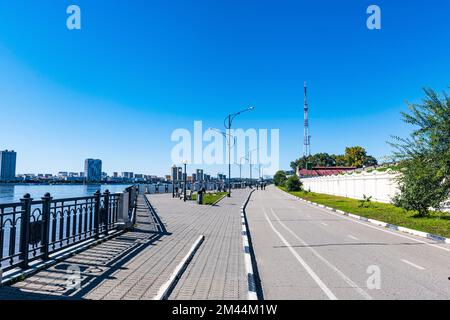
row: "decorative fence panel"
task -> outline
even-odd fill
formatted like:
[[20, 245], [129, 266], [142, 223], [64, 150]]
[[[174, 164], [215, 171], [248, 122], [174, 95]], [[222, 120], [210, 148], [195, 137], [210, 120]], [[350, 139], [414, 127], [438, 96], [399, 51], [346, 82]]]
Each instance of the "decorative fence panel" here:
[[[90, 239], [96, 239], [108, 235], [111, 230], [116, 229], [121, 213], [119, 204], [124, 193], [109, 194], [109, 190], [102, 194], [98, 190], [93, 196], [61, 199], [53, 199], [49, 193], [39, 200], [34, 200], [27, 193], [19, 203], [0, 204], [0, 269], [4, 271], [19, 267], [27, 268], [30, 262], [37, 259], [48, 260], [50, 254]], [[138, 191], [137, 187], [129, 187], [127, 191], [129, 206], [129, 216], [136, 207]]]

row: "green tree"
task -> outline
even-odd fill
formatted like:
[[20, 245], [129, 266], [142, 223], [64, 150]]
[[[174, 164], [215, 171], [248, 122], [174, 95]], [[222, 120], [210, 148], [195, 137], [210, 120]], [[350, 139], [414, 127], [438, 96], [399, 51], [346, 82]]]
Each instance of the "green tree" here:
[[395, 149], [393, 157], [399, 164], [401, 174], [398, 179], [400, 189], [400, 193], [394, 200], [395, 204], [406, 209], [415, 210], [421, 215], [426, 215], [430, 207], [439, 210], [441, 203], [449, 197], [450, 191], [450, 99], [445, 91], [442, 98], [431, 89], [424, 89], [425, 97], [420, 104], [408, 104], [409, 113], [402, 112], [404, 122], [415, 127], [409, 138], [394, 137], [395, 142], [390, 143]]
[[374, 166], [378, 165], [378, 162], [376, 158], [372, 156], [368, 155], [367, 155], [364, 160], [364, 166]]
[[393, 202], [396, 206], [409, 210], [417, 211], [420, 216], [424, 216], [428, 214], [430, 208], [440, 209], [440, 205], [448, 196], [448, 190], [442, 187], [442, 182], [444, 178], [435, 162], [429, 156], [416, 156], [411, 159], [403, 161], [400, 166], [401, 170], [401, 174], [398, 179], [400, 193], [394, 197]]
[[353, 146], [355, 147], [347, 147], [345, 150], [345, 155], [346, 161], [348, 166], [360, 168], [364, 166], [364, 160], [366, 159], [367, 155], [366, 151], [363, 147], [357, 146]]
[[291, 192], [296, 191], [301, 191], [302, 187], [302, 183], [296, 175], [293, 175], [288, 178], [285, 183], [285, 188], [286, 186], [287, 191]]
[[332, 155], [333, 158], [336, 166], [347, 166], [347, 157], [346, 159], [345, 155]]
[[273, 179], [276, 186], [282, 186], [286, 183], [285, 182], [287, 179], [285, 171], [281, 170], [280, 170], [276, 172]]

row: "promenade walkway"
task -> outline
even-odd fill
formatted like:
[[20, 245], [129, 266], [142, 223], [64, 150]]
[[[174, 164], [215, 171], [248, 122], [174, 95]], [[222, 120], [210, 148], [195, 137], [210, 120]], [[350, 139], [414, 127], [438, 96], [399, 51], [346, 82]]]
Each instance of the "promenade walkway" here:
[[[136, 227], [133, 231], [125, 233], [73, 256], [16, 284], [0, 288], [0, 300], [9, 299], [79, 299], [108, 300], [153, 299], [186, 254], [199, 235], [205, 235], [205, 240], [189, 265], [169, 298], [174, 299], [245, 299], [247, 295], [247, 279], [245, 275], [240, 230], [241, 230], [239, 209], [250, 191], [237, 189], [231, 198], [225, 198], [217, 206], [199, 206], [194, 203], [173, 199], [169, 194], [147, 195], [154, 210], [153, 214], [148, 208], [143, 195], [139, 196]], [[81, 282], [77, 281], [77, 273], [73, 271], [80, 270]]]

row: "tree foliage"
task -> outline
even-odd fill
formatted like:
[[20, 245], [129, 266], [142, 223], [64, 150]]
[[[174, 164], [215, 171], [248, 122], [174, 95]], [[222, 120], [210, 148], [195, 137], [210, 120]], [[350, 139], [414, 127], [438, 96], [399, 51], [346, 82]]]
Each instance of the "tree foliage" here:
[[276, 172], [273, 179], [275, 185], [278, 186], [283, 186], [285, 183], [287, 179], [285, 171], [281, 170], [280, 170]]
[[285, 188], [286, 186], [287, 191], [291, 192], [296, 191], [301, 191], [302, 187], [302, 183], [296, 175], [293, 175], [288, 178], [285, 183]]
[[443, 99], [431, 89], [424, 89], [426, 96], [420, 104], [408, 104], [409, 113], [402, 112], [404, 122], [415, 127], [408, 138], [394, 137], [394, 142], [389, 143], [395, 148], [394, 159], [400, 162], [399, 166], [402, 173], [398, 178], [400, 193], [394, 200], [394, 204], [408, 210], [415, 210], [421, 215], [427, 215], [429, 208], [440, 209], [440, 204], [449, 197], [450, 191], [450, 99], [444, 91]]
[[312, 156], [303, 157], [291, 162], [291, 167], [294, 171], [298, 167], [306, 169], [308, 164], [308, 169], [315, 167], [325, 167], [344, 166], [355, 167], [359, 168], [365, 166], [373, 166], [378, 164], [377, 160], [372, 156], [368, 155], [365, 149], [359, 146], [355, 146], [353, 147], [347, 147], [344, 155], [339, 155], [324, 153], [319, 153], [311, 155]]

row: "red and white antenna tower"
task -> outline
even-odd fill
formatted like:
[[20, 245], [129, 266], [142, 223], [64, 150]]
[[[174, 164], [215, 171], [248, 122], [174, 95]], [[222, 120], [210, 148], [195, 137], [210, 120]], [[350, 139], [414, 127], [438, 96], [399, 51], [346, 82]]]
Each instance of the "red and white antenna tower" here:
[[311, 145], [310, 141], [311, 137], [309, 133], [309, 131], [308, 109], [307, 90], [307, 84], [305, 80], [304, 85], [304, 147], [303, 154], [305, 157], [311, 155]]

